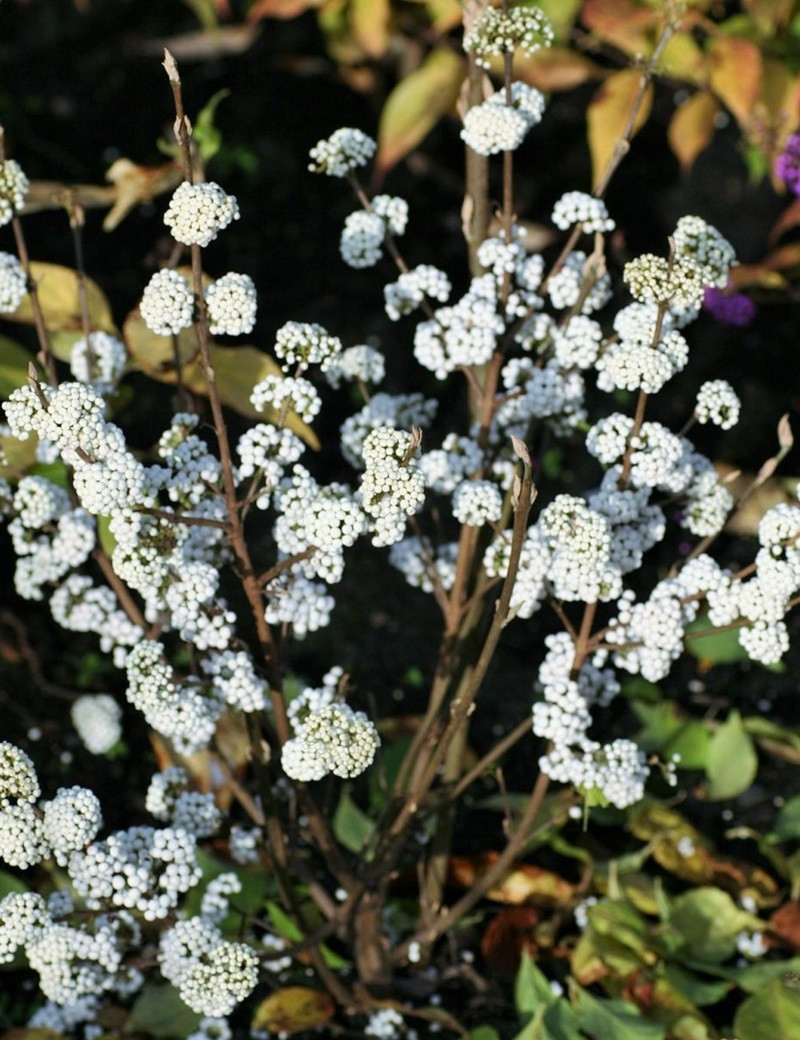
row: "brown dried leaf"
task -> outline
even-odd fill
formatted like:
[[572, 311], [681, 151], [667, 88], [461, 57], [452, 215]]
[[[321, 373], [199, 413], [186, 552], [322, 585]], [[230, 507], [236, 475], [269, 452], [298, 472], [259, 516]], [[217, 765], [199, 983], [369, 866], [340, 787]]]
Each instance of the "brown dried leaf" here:
[[744, 37], [719, 35], [711, 40], [708, 48], [709, 70], [709, 86], [733, 114], [742, 128], [746, 128], [761, 93], [762, 77], [762, 56], [758, 46]]
[[129, 212], [137, 206], [175, 188], [183, 180], [183, 174], [179, 165], [173, 161], [154, 167], [149, 167], [136, 164], [126, 158], [119, 158], [106, 170], [106, 179], [114, 185], [115, 199], [112, 208], [105, 218], [103, 225], [105, 231], [114, 230]]
[[256, 1008], [251, 1024], [251, 1030], [267, 1030], [272, 1033], [282, 1033], [289, 1034], [321, 1028], [333, 1017], [335, 1007], [332, 999], [326, 992], [306, 987], [293, 986], [280, 989], [270, 995]]
[[714, 121], [720, 106], [713, 95], [706, 91], [699, 91], [690, 97], [675, 110], [668, 128], [668, 141], [673, 152], [678, 159], [683, 170], [690, 169], [696, 158], [710, 143], [715, 128]]
[[532, 956], [536, 955], [538, 948], [532, 932], [542, 916], [535, 907], [527, 906], [505, 908], [491, 919], [482, 937], [480, 947], [485, 962], [493, 977], [510, 981], [514, 979], [518, 971], [523, 950], [530, 952]]
[[796, 950], [800, 950], [800, 904], [796, 901], [789, 901], [774, 911], [770, 917], [769, 932]]

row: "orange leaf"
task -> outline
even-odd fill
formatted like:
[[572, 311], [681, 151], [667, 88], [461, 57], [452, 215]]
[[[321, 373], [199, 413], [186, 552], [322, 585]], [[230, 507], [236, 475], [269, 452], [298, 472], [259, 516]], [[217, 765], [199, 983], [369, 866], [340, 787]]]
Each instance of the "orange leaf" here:
[[251, 1024], [251, 1030], [267, 1030], [272, 1033], [283, 1033], [288, 1034], [320, 1028], [332, 1018], [335, 1008], [332, 998], [326, 992], [306, 987], [293, 986], [278, 990], [270, 995], [256, 1008]]
[[757, 45], [744, 37], [730, 36], [718, 36], [711, 41], [708, 50], [710, 77], [710, 87], [736, 118], [741, 127], [745, 127], [759, 98], [762, 82], [762, 62], [761, 53]]
[[714, 120], [719, 108], [716, 99], [708, 91], [699, 91], [691, 96], [678, 107], [673, 115], [668, 128], [668, 140], [671, 148], [681, 164], [682, 169], [687, 170], [692, 166], [699, 153], [707, 147], [714, 133]]
[[796, 950], [800, 950], [800, 902], [790, 901], [774, 911], [770, 918], [769, 927], [769, 932], [778, 937]]
[[639, 6], [631, 0], [586, 0], [581, 13], [581, 18], [585, 26], [604, 40], [631, 56], [646, 55], [653, 51], [654, 33], [659, 21], [659, 16], [656, 10]]
[[493, 977], [509, 980], [513, 980], [518, 971], [523, 949], [527, 950], [534, 956], [538, 950], [533, 935], [533, 930], [541, 916], [536, 908], [527, 906], [505, 908], [491, 920], [482, 937], [480, 947], [485, 962]]
[[600, 79], [607, 75], [605, 71], [585, 56], [565, 47], [550, 47], [537, 52], [529, 58], [516, 61], [514, 65], [515, 76], [525, 82], [543, 91], [555, 91], [571, 89], [591, 79]]
[[[625, 128], [641, 82], [641, 73], [635, 69], [626, 69], [611, 75], [596, 92], [587, 109], [588, 139], [592, 161], [593, 183], [598, 184], [613, 156], [619, 140]], [[638, 131], [648, 118], [652, 103], [653, 89], [649, 84], [634, 121], [631, 137]]]
[[420, 143], [441, 117], [455, 106], [465, 74], [465, 66], [462, 58], [448, 49], [438, 47], [430, 53], [420, 67], [402, 80], [389, 95], [381, 113], [378, 135], [378, 151], [376, 159], [376, 169], [381, 176]]

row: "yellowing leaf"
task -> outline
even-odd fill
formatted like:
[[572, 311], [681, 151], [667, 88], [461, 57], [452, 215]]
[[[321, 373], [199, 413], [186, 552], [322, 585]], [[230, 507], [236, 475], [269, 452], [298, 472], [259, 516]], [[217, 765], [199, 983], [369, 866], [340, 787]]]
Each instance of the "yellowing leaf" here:
[[591, 79], [600, 79], [607, 75], [605, 71], [584, 55], [565, 47], [551, 47], [542, 49], [528, 58], [517, 60], [514, 65], [515, 76], [525, 82], [543, 91], [555, 91], [571, 89]]
[[368, 55], [375, 59], [381, 58], [386, 52], [389, 39], [389, 33], [390, 9], [389, 0], [351, 0], [350, 7], [350, 19], [352, 30], [358, 41]]
[[602, 39], [631, 56], [646, 55], [652, 51], [655, 33], [659, 22], [659, 15], [655, 10], [637, 5], [633, 0], [585, 0], [581, 14], [581, 19], [587, 28]]
[[[613, 155], [618, 142], [627, 124], [641, 81], [641, 73], [635, 69], [626, 69], [614, 74], [607, 79], [595, 94], [587, 109], [588, 139], [592, 161], [593, 183], [598, 184]], [[649, 84], [634, 121], [631, 136], [635, 134], [647, 120], [652, 103], [653, 89]]]
[[[528, 902], [549, 906], [559, 906], [569, 901], [574, 894], [575, 886], [555, 873], [532, 865], [519, 863], [512, 866], [502, 880], [487, 893], [488, 898], [505, 904], [518, 905]], [[451, 857], [449, 871], [449, 882], [466, 888], [471, 887], [497, 860], [497, 852], [488, 852], [469, 857]]]
[[267, 1030], [272, 1033], [293, 1033], [317, 1029], [324, 1025], [332, 1018], [335, 1008], [332, 998], [325, 992], [306, 987], [292, 986], [278, 990], [266, 998], [256, 1009], [251, 1024], [251, 1030]]
[[719, 108], [717, 101], [711, 94], [705, 91], [699, 91], [691, 96], [678, 107], [673, 115], [668, 128], [668, 140], [671, 148], [684, 170], [688, 170], [693, 164], [698, 155], [709, 145], [714, 132], [714, 120]]
[[[77, 272], [70, 268], [50, 263], [31, 262], [31, 274], [37, 285], [37, 293], [47, 328], [54, 330], [73, 329], [82, 330], [82, 319], [78, 288]], [[96, 283], [87, 278], [87, 291], [89, 316], [92, 329], [116, 333], [110, 306], [105, 295]], [[30, 295], [26, 295], [15, 312], [5, 316], [9, 320], [32, 324], [34, 320]]]
[[464, 59], [450, 50], [439, 47], [431, 52], [420, 67], [402, 80], [389, 95], [381, 114], [378, 133], [378, 151], [375, 165], [381, 176], [420, 143], [443, 115], [451, 110], [456, 103], [465, 73]]
[[663, 75], [699, 84], [705, 82], [707, 57], [692, 35], [686, 32], [678, 32], [671, 37], [665, 48], [661, 58], [660, 65]]
[[733, 114], [741, 126], [745, 127], [751, 116], [760, 94], [762, 81], [762, 62], [761, 53], [757, 45], [743, 37], [733, 36], [718, 36], [711, 41], [708, 50], [710, 77], [709, 82], [711, 88]]

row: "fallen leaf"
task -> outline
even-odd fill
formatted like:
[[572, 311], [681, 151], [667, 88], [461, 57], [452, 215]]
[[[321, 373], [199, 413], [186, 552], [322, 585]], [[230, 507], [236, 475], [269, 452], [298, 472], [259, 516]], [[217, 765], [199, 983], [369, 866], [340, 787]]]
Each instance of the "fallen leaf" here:
[[522, 956], [522, 951], [527, 950], [533, 957], [537, 952], [537, 945], [533, 936], [533, 930], [541, 916], [536, 907], [526, 906], [505, 908], [491, 919], [481, 939], [480, 949], [485, 962], [494, 977], [511, 981], [516, 977]]
[[[553, 872], [528, 864], [518, 864], [511, 866], [502, 880], [487, 892], [487, 897], [498, 902], [515, 905], [530, 902], [549, 907], [566, 905], [574, 895], [575, 886]], [[451, 857], [448, 882], [469, 889], [497, 860], [498, 852], [486, 852], [470, 857]]]
[[306, 987], [293, 986], [280, 989], [270, 995], [256, 1008], [251, 1024], [251, 1030], [267, 1030], [271, 1033], [291, 1034], [321, 1028], [333, 1017], [335, 1007], [332, 999], [326, 992]]

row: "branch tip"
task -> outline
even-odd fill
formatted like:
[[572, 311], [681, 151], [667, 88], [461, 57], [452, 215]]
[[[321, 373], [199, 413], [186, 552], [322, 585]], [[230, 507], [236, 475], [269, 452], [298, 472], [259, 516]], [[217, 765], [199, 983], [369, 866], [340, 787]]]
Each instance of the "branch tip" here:
[[778, 424], [778, 439], [781, 449], [785, 452], [790, 450], [794, 442], [794, 438], [789, 419], [789, 413], [782, 416]]
[[177, 64], [173, 56], [169, 50], [165, 48], [163, 65], [170, 81], [176, 83], [180, 83], [180, 78]]

